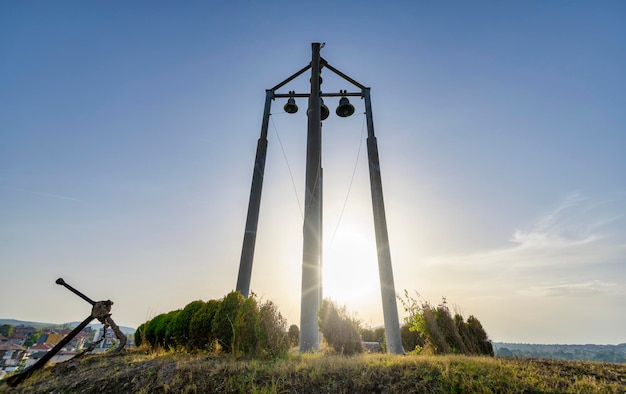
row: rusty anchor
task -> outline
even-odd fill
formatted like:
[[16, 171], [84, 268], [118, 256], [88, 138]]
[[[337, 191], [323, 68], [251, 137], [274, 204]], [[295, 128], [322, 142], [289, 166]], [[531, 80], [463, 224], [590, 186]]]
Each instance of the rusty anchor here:
[[21, 373], [10, 376], [6, 381], [9, 386], [14, 387], [18, 385], [29, 377], [37, 370], [43, 367], [47, 361], [48, 361], [65, 346], [93, 320], [97, 318], [104, 326], [104, 330], [106, 333], [106, 327], [111, 327], [119, 341], [119, 346], [110, 352], [115, 353], [122, 351], [126, 344], [126, 337], [112, 319], [110, 313], [113, 302], [109, 300], [95, 302], [85, 295], [65, 282], [62, 278], [58, 278], [55, 283], [63, 286], [92, 305], [92, 310], [90, 315], [33, 365]]

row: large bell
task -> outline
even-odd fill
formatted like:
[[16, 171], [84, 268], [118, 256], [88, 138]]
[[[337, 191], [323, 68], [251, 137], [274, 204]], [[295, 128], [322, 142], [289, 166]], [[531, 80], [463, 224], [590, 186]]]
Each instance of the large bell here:
[[322, 98], [320, 98], [321, 106], [321, 120], [324, 120], [328, 118], [329, 114], [329, 110], [327, 106], [324, 103]]
[[347, 97], [342, 97], [336, 110], [336, 114], [340, 117], [348, 117], [354, 114], [355, 110], [355, 108], [349, 101]]
[[287, 102], [284, 106], [284, 111], [287, 113], [292, 114], [297, 112], [298, 111], [298, 107], [295, 102], [295, 100], [292, 96], [291, 98], [289, 98]]

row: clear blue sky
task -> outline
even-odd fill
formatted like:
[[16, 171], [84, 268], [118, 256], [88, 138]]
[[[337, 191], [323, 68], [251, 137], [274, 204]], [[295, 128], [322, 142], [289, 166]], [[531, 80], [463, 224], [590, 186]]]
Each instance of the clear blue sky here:
[[[396, 290], [416, 291], [435, 305], [444, 296], [466, 316], [477, 315], [493, 340], [538, 343], [624, 343], [626, 277], [626, 3], [620, 1], [508, 2], [300, 2], [0, 1], [0, 317], [53, 322], [83, 320], [90, 306], [53, 282], [60, 276], [94, 299], [113, 299], [113, 317], [119, 324], [136, 326], [157, 314], [180, 308], [196, 299], [220, 298], [235, 287], [256, 144], [260, 129], [265, 91], [310, 62], [310, 42], [326, 42], [322, 54], [331, 64], [372, 89], [373, 115], [379, 146]], [[342, 120], [333, 115], [324, 123], [325, 293], [357, 314], [365, 326], [383, 324], [365, 152], [359, 149], [363, 127], [363, 102], [357, 99], [355, 116]], [[283, 114], [281, 99], [274, 102], [252, 289], [260, 296], [275, 301], [290, 323], [299, 323], [303, 188], [306, 121], [303, 100], [296, 115]], [[351, 88], [325, 70], [323, 91]], [[307, 91], [307, 74], [285, 88]], [[332, 113], [338, 103], [327, 100]]]

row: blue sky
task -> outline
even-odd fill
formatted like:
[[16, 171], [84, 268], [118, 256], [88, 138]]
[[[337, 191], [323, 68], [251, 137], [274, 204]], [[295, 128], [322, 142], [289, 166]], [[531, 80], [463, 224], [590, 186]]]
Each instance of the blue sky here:
[[[625, 343], [623, 306], [626, 293], [626, 117], [626, 5], [622, 2], [394, 2], [225, 2], [0, 2], [0, 317], [55, 322], [82, 320], [90, 310], [84, 302], [53, 283], [59, 276], [94, 299], [113, 299], [113, 317], [119, 324], [136, 326], [159, 313], [177, 309], [194, 300], [219, 298], [235, 287], [257, 139], [259, 135], [265, 91], [310, 62], [310, 42], [326, 42], [321, 54], [332, 65], [372, 89], [373, 116], [379, 147], [396, 291], [416, 292], [435, 305], [444, 297], [465, 315], [477, 315], [494, 341], [539, 343]], [[382, 324], [367, 166], [363, 145], [363, 102], [355, 99], [356, 115], [342, 120], [332, 115], [324, 124], [323, 148], [325, 229], [324, 288], [327, 295], [351, 309], [368, 327]], [[290, 323], [299, 324], [306, 116], [302, 100], [297, 115], [283, 114], [281, 99], [273, 103], [267, 164], [251, 290], [276, 302]], [[352, 88], [325, 70], [322, 91]], [[305, 74], [284, 89], [306, 91], [309, 77]], [[327, 99], [332, 114], [337, 102]]]

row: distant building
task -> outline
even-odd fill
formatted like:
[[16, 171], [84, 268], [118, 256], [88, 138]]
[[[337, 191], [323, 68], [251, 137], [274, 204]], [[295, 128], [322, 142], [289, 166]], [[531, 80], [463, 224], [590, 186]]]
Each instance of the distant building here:
[[7, 340], [12, 343], [21, 346], [23, 346], [27, 338], [24, 334], [15, 334], [15, 333]]
[[46, 343], [53, 346], [59, 343], [61, 340], [65, 335], [58, 333], [52, 333], [48, 335], [46, 342]]
[[0, 366], [4, 369], [9, 366], [16, 367], [20, 362], [26, 353], [26, 349], [19, 345], [17, 345], [11, 342], [0, 343]]
[[54, 347], [48, 344], [44, 343], [39, 344], [39, 343], [33, 345], [26, 349], [27, 352], [31, 354], [34, 353], [44, 351], [42, 352], [47, 352], [53, 348]]
[[24, 335], [22, 336], [27, 336], [35, 334], [39, 331], [38, 329], [32, 326], [18, 325], [14, 327], [13, 331], [14, 335], [19, 334]]

